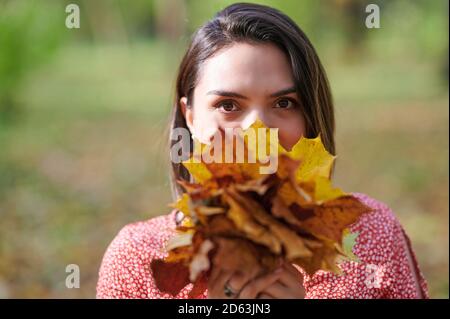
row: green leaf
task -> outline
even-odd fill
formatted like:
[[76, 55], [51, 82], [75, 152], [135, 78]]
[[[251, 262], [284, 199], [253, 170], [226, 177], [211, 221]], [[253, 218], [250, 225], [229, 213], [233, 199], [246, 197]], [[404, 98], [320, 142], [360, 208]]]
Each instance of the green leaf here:
[[343, 250], [347, 258], [352, 261], [359, 262], [359, 260], [357, 256], [353, 253], [353, 248], [356, 243], [356, 239], [360, 233], [356, 232], [352, 233], [348, 231], [345, 231], [344, 233], [342, 245]]

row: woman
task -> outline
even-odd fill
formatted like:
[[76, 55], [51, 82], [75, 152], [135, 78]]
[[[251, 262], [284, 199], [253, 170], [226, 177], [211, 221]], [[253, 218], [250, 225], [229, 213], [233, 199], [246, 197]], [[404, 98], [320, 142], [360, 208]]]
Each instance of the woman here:
[[[198, 138], [206, 138], [218, 127], [244, 127], [259, 117], [267, 127], [279, 128], [280, 143], [288, 150], [303, 136], [316, 137], [319, 133], [328, 152], [335, 155], [333, 103], [326, 74], [314, 49], [307, 37], [289, 17], [275, 9], [263, 5], [239, 3], [223, 9], [195, 33], [179, 67], [171, 129], [186, 128]], [[346, 262], [339, 265], [345, 275], [339, 276], [322, 270], [310, 277], [299, 267], [286, 264], [275, 271], [258, 277], [222, 267], [219, 257], [215, 259], [206, 290], [197, 298], [428, 298], [425, 279], [420, 271], [408, 237], [388, 206], [362, 193], [352, 193], [374, 211], [365, 215], [351, 227], [351, 231], [360, 233], [353, 250], [360, 262]], [[177, 212], [173, 210], [170, 214], [125, 226], [107, 249], [100, 270], [97, 291], [97, 298], [170, 298], [170, 295], [160, 292], [156, 287], [149, 265], [154, 258], [164, 258], [164, 246], [176, 225]], [[172, 163], [172, 179], [190, 180], [189, 173], [181, 164]], [[188, 285], [175, 298], [186, 298], [193, 285]], [[173, 182], [174, 197], [178, 197], [184, 191]], [[217, 256], [228, 256], [226, 252]]]

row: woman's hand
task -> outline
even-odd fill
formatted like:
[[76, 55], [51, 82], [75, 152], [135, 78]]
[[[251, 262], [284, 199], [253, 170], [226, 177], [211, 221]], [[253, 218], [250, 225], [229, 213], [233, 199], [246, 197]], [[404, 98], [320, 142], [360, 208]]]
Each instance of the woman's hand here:
[[254, 277], [250, 274], [246, 275], [237, 271], [229, 271], [224, 269], [217, 265], [212, 270], [208, 283], [208, 298], [216, 298], [253, 299], [257, 298], [264, 299], [291, 299], [304, 298], [305, 293], [302, 283], [302, 275], [295, 267], [286, 263], [272, 273]]
[[303, 299], [305, 296], [305, 291], [303, 285], [303, 277], [301, 273], [292, 265], [288, 263], [284, 263], [282, 267], [281, 273], [278, 279], [272, 284], [268, 286], [256, 296], [260, 299]]

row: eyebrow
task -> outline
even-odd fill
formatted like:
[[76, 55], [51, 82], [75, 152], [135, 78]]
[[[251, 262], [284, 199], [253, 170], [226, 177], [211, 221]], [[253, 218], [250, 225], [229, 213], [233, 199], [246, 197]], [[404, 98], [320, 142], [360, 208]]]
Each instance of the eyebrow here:
[[[238, 98], [243, 99], [247, 99], [249, 98], [245, 96], [235, 92], [222, 90], [211, 90], [206, 93], [206, 95], [216, 95], [221, 96]], [[276, 97], [289, 94], [291, 93], [295, 93], [296, 91], [295, 87], [289, 87], [289, 88], [281, 90], [271, 94], [270, 95], [269, 97]]]

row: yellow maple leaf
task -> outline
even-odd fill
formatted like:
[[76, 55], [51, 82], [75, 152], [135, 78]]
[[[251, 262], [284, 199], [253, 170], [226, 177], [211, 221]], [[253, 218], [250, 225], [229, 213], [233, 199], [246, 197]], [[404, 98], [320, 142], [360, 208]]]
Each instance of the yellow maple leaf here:
[[295, 160], [299, 160], [300, 164], [296, 171], [295, 176], [297, 181], [305, 181], [319, 177], [330, 178], [331, 169], [334, 161], [337, 157], [330, 154], [325, 148], [322, 142], [320, 132], [317, 137], [312, 139], [303, 137], [288, 151], [280, 145], [279, 154], [285, 154]]
[[189, 205], [190, 198], [189, 198], [188, 194], [184, 193], [175, 203], [168, 204], [170, 205], [168, 206], [176, 209], [180, 211], [186, 216], [190, 216], [190, 212]]
[[[244, 161], [230, 163], [205, 161], [203, 155], [207, 154], [211, 159], [214, 143], [207, 145], [196, 141], [195, 151], [191, 158], [183, 163], [193, 177], [195, 182], [178, 181], [186, 192], [171, 206], [181, 211], [188, 217], [178, 228], [178, 237], [168, 242], [170, 251], [165, 263], [154, 262], [154, 269], [160, 272], [166, 268], [173, 273], [180, 272], [179, 287], [186, 281], [186, 275], [182, 265], [187, 266], [192, 278], [203, 278], [210, 265], [205, 261], [210, 251], [218, 259], [222, 255], [221, 265], [251, 272], [256, 269], [273, 270], [280, 260], [286, 260], [298, 265], [311, 275], [320, 270], [340, 273], [337, 261], [339, 256], [351, 256], [348, 252], [354, 242], [354, 235], [343, 243], [347, 228], [370, 209], [352, 195], [332, 186], [330, 178], [331, 169], [336, 156], [331, 155], [323, 146], [320, 134], [314, 138], [303, 137], [288, 151], [272, 136], [279, 133], [268, 128], [258, 119], [245, 131], [240, 132], [235, 138], [242, 143], [243, 149], [233, 144], [234, 158], [243, 155]], [[275, 157], [278, 166], [276, 171], [264, 175], [261, 170]], [[154, 273], [160, 286], [169, 289], [166, 281], [170, 276]], [[207, 239], [216, 246], [205, 254], [201, 248]], [[216, 250], [220, 242], [232, 250], [232, 254]], [[196, 293], [205, 286], [196, 281], [194, 285]], [[222, 148], [219, 157], [224, 160]], [[219, 142], [219, 148], [226, 146]], [[257, 133], [249, 133], [250, 129]]]
[[195, 162], [191, 160], [187, 160], [182, 162], [183, 166], [187, 168], [189, 172], [194, 178], [197, 182], [201, 183], [211, 178], [213, 176], [212, 175], [204, 163], [200, 162]]

